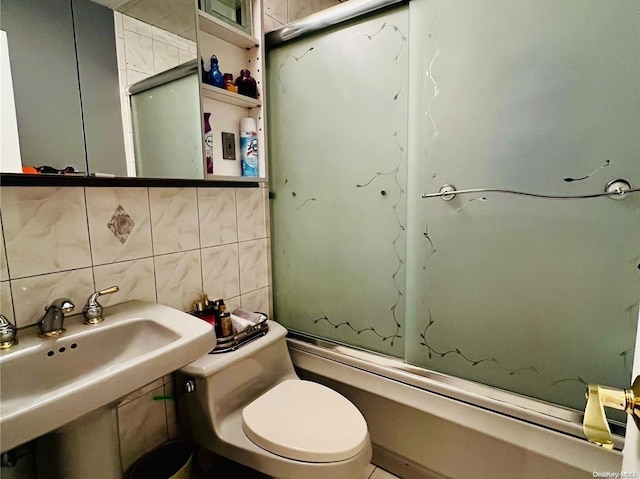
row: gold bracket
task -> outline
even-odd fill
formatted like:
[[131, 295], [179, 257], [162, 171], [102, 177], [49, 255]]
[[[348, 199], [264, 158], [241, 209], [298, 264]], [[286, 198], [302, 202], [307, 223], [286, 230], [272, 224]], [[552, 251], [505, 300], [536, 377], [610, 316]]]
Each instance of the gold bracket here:
[[613, 440], [607, 420], [604, 409], [606, 407], [624, 411], [633, 417], [636, 426], [640, 429], [640, 375], [634, 381], [630, 389], [623, 390], [611, 388], [604, 386], [589, 384], [586, 392], [587, 402], [583, 422], [583, 428], [586, 438], [591, 442], [609, 449], [613, 449]]

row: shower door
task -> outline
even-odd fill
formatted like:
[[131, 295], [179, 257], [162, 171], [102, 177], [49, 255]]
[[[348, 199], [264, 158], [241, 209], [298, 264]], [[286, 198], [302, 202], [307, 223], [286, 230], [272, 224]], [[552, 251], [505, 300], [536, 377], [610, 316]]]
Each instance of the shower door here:
[[269, 159], [272, 218], [272, 249], [275, 317], [286, 327], [397, 356], [403, 355], [405, 251], [408, 8], [405, 6], [272, 49], [268, 56]]
[[411, 91], [415, 93], [410, 120], [408, 207], [407, 315], [406, 360], [410, 363], [578, 410], [584, 410], [586, 382], [629, 388], [640, 294], [640, 193], [618, 200], [602, 197], [587, 199], [551, 199], [490, 192], [459, 195], [450, 201], [421, 197], [451, 183], [459, 190], [489, 187], [549, 195], [570, 196], [602, 193], [608, 182], [620, 178], [640, 187], [640, 17], [637, 1], [593, 2], [574, 0], [459, 2], [416, 0], [411, 2]]
[[640, 187], [640, 13], [634, 0], [612, 2], [501, 0], [470, 2], [414, 0], [402, 6], [275, 47], [268, 54], [270, 187], [272, 191], [272, 250], [275, 318], [291, 329], [403, 358], [409, 364], [488, 386], [515, 401], [524, 395], [561, 412], [584, 410], [586, 383], [598, 383], [620, 388], [629, 387], [640, 296], [640, 192], [615, 200], [607, 197], [556, 199], [488, 191], [458, 195], [449, 202], [437, 197], [422, 198], [449, 183], [459, 190], [492, 188], [545, 196], [570, 197], [600, 194], [611, 180], [622, 179]]

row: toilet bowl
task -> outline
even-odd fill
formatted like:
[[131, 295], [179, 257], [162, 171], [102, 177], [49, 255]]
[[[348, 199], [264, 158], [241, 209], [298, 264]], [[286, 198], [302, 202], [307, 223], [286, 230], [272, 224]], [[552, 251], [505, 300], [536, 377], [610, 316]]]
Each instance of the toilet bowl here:
[[268, 333], [235, 351], [221, 354], [208, 354], [180, 369], [178, 382], [190, 385], [178, 397], [179, 412], [194, 442], [201, 447], [274, 477], [284, 479], [359, 479], [371, 460], [371, 445], [366, 423], [360, 411], [343, 396], [323, 385], [299, 379], [294, 370], [286, 343], [286, 328], [270, 320]]

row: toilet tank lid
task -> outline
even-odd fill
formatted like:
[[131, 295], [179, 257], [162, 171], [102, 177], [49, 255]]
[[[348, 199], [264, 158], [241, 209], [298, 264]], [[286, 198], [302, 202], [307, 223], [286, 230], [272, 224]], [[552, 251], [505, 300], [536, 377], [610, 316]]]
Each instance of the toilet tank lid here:
[[228, 367], [229, 365], [254, 354], [259, 350], [273, 343], [286, 337], [287, 330], [277, 322], [270, 320], [268, 322], [269, 330], [267, 334], [248, 343], [234, 351], [216, 354], [206, 354], [180, 369], [183, 374], [195, 377], [206, 377], [216, 373]]
[[330, 388], [317, 383], [296, 379], [281, 382], [244, 408], [242, 414], [244, 432], [250, 440], [260, 447], [275, 454], [291, 459], [308, 462], [324, 463], [346, 460], [360, 453], [369, 444], [369, 437], [366, 422], [359, 410], [346, 398]]

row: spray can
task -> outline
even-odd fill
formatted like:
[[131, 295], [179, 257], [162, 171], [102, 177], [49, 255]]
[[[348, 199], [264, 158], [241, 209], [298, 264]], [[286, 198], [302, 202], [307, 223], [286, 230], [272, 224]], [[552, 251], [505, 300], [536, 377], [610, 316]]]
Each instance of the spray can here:
[[243, 118], [240, 123], [240, 141], [242, 177], [259, 177], [258, 156], [258, 152], [257, 129], [255, 120], [252, 118]]

